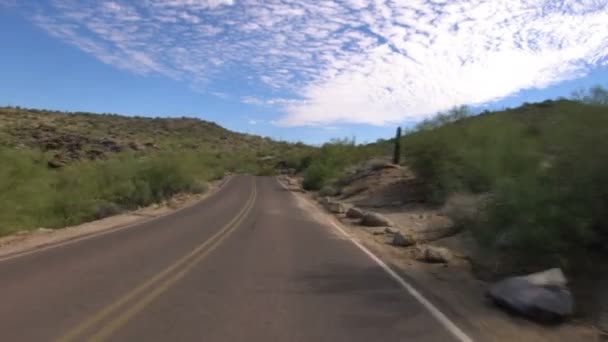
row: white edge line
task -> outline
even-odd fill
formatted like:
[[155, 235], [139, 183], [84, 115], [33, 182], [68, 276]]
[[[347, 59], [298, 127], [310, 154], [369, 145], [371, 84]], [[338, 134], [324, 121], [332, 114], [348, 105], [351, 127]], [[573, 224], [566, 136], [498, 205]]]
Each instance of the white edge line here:
[[124, 225], [120, 225], [96, 232], [86, 234], [54, 243], [47, 244], [43, 244], [21, 252], [16, 252], [13, 254], [9, 254], [3, 257], [0, 257], [0, 262], [2, 262], [53, 249], [83, 241], [99, 237], [120, 231], [143, 225], [162, 218], [172, 215], [196, 205], [212, 197], [218, 193], [231, 181], [233, 177], [229, 176], [220, 185], [217, 189], [199, 200], [181, 208], [156, 216], [148, 218], [135, 222]]
[[[355, 239], [333, 220], [329, 220], [329, 223], [369, 257], [375, 262], [398, 283], [413, 297], [423, 306], [455, 337], [462, 342], [473, 342], [473, 339], [471, 338], [465, 333], [442, 312], [396, 272], [377, 256]], [[277, 178], [279, 184], [294, 196], [297, 196], [292, 192]], [[306, 197], [305, 199], [310, 203], [310, 202]]]

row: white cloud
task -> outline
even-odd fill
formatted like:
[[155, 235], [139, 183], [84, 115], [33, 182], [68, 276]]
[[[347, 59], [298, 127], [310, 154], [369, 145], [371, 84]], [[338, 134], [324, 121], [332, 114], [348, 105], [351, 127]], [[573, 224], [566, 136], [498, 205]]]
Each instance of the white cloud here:
[[[40, 6], [29, 15], [35, 23], [55, 36], [74, 45], [104, 62], [138, 74], [159, 74], [205, 87], [241, 72], [252, 94], [265, 86], [269, 93], [291, 94], [292, 97], [242, 97], [241, 101], [250, 105], [275, 107], [283, 110], [284, 116], [276, 123], [287, 126], [356, 123], [380, 125], [418, 119], [456, 105], [486, 103], [528, 88], [538, 88], [587, 74], [591, 68], [608, 63], [608, 0], [331, 0], [306, 2], [278, 0], [162, 0], [97, 2], [92, 0], [51, 0], [48, 6]], [[23, 6], [25, 12], [32, 6]]]

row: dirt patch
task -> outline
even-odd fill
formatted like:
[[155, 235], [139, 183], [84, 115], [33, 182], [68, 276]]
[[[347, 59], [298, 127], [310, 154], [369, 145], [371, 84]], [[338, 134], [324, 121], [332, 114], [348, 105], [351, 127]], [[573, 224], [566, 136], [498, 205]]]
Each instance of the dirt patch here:
[[227, 178], [223, 180], [209, 183], [209, 190], [203, 194], [180, 194], [162, 203], [153, 205], [133, 211], [82, 224], [75, 226], [58, 229], [53, 229], [41, 228], [31, 231], [21, 231], [11, 235], [0, 238], [0, 259], [46, 247], [77, 239], [88, 237], [137, 224], [162, 216], [193, 205], [219, 191], [230, 178]]

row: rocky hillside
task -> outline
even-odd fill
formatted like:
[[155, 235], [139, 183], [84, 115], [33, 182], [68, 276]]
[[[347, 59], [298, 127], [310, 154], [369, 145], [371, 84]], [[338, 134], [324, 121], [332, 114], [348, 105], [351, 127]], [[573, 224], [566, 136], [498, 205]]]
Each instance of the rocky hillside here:
[[264, 157], [279, 150], [288, 149], [290, 145], [255, 136], [231, 132], [214, 123], [192, 118], [157, 118], [129, 117], [110, 114], [73, 113], [4, 107], [0, 107], [0, 146], [7, 146], [18, 149], [30, 149], [42, 151], [50, 155], [48, 166], [57, 168], [76, 161], [105, 159], [113, 154], [124, 152], [143, 154], [157, 151], [202, 150], [219, 154], [236, 148]]

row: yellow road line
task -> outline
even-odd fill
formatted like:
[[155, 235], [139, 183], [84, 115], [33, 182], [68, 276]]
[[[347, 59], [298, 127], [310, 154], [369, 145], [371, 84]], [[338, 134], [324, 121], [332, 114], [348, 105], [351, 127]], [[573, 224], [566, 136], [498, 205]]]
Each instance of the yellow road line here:
[[185, 264], [206, 248], [211, 245], [233, 226], [238, 222], [239, 224], [245, 215], [253, 206], [257, 192], [254, 179], [251, 194], [246, 204], [232, 220], [224, 226], [210, 238], [192, 251], [175, 262], [159, 273], [154, 276], [111, 304], [105, 307], [85, 321], [78, 325], [56, 340], [58, 342], [68, 342], [73, 340], [106, 318], [110, 314], [136, 297], [180, 267]]
[[[208, 255], [235, 231], [239, 225], [246, 217], [244, 214], [235, 225], [208, 248], [200, 254], [179, 272], [168, 279], [145, 296], [139, 300], [126, 311], [114, 318], [87, 341], [94, 342], [99, 342], [103, 341], [124, 325], [134, 316], [144, 309], [149, 304], [182, 278], [203, 259]], [[249, 209], [252, 209], [254, 203], [252, 202]]]

